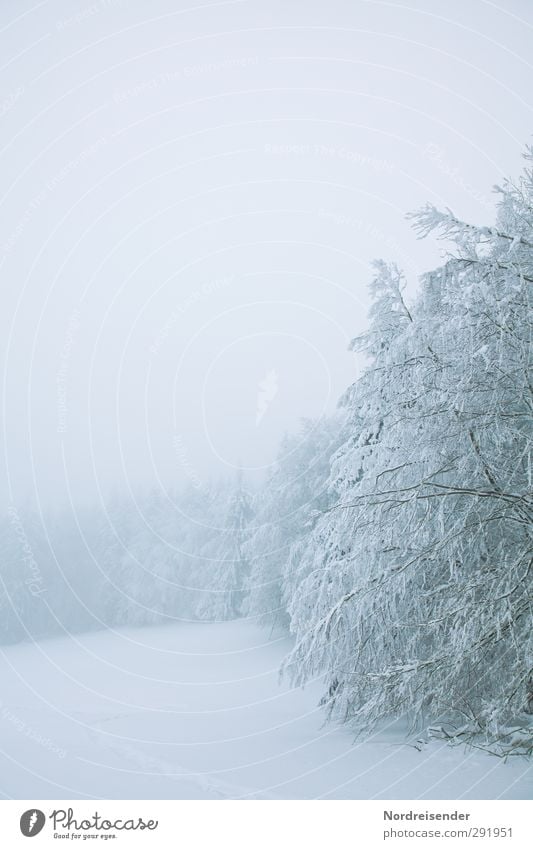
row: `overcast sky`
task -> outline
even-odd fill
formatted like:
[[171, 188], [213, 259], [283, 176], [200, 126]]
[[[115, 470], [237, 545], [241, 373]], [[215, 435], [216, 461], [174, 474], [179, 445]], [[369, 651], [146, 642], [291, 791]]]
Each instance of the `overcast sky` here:
[[108, 489], [202, 481], [241, 465], [257, 480], [270, 465], [283, 432], [297, 428], [299, 418], [330, 412], [357, 369], [346, 345], [364, 326], [372, 258], [394, 259], [404, 268], [414, 292], [417, 274], [439, 261], [443, 245], [417, 241], [403, 215], [429, 200], [479, 223], [494, 216], [493, 184], [520, 170], [523, 146], [531, 140], [533, 95], [531, 56], [533, 5], [525, 0], [428, 0], [401, 2], [251, 0], [207, 3], [160, 0], [50, 0], [38, 3], [3, 0], [0, 6], [0, 168], [1, 359], [4, 438], [2, 503], [32, 494], [43, 504], [98, 500]]

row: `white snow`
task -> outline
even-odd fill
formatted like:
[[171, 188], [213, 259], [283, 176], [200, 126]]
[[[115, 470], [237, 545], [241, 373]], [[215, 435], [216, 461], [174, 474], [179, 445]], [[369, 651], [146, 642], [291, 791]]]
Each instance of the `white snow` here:
[[519, 758], [506, 763], [482, 752], [449, 747], [435, 740], [418, 751], [407, 743], [398, 725], [359, 743], [347, 729], [325, 724], [323, 711], [316, 706], [321, 692], [318, 682], [301, 691], [278, 683], [278, 666], [291, 645], [285, 637], [272, 637], [246, 620], [219, 624], [181, 624], [168, 627], [101, 632], [3, 648], [0, 654], [0, 743], [1, 753], [0, 790], [4, 797], [65, 799], [84, 798], [287, 798], [424, 798], [531, 798], [533, 777], [526, 761]]

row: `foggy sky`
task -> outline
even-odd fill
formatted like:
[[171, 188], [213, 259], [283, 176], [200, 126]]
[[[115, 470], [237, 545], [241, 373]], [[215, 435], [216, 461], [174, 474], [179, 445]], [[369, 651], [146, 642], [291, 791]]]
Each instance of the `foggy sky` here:
[[356, 376], [357, 364], [346, 346], [364, 327], [373, 257], [395, 260], [405, 269], [412, 295], [418, 274], [438, 262], [445, 245], [417, 241], [404, 214], [430, 200], [476, 222], [491, 222], [494, 212], [493, 184], [520, 171], [523, 146], [531, 140], [533, 99], [530, 54], [533, 12], [528, 2], [338, 2], [129, 2], [118, 0], [1, 3], [0, 155], [2, 182], [0, 206], [2, 417], [2, 504], [31, 494], [42, 503], [97, 501], [113, 487], [196, 484], [241, 465], [254, 481], [266, 472], [283, 433], [297, 428], [300, 417], [332, 412], [340, 393]]

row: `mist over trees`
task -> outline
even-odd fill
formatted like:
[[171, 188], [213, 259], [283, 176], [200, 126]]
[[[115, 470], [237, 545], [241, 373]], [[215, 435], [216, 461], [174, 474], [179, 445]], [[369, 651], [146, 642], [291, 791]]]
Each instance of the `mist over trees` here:
[[330, 717], [367, 733], [385, 721], [406, 715], [415, 727], [454, 741], [468, 740], [501, 753], [532, 753], [533, 696], [532, 645], [532, 463], [531, 287], [533, 283], [533, 152], [528, 149], [521, 179], [500, 186], [497, 220], [493, 226], [474, 226], [429, 206], [411, 218], [419, 234], [443, 239], [449, 247], [444, 264], [422, 277], [416, 296], [407, 301], [403, 273], [393, 263], [376, 262], [368, 329], [351, 347], [366, 356], [366, 368], [341, 399], [338, 413], [329, 419], [303, 422], [299, 433], [286, 437], [270, 474], [260, 489], [251, 493], [242, 477], [176, 493], [154, 492], [137, 500], [118, 497], [101, 510], [50, 519], [18, 506], [11, 508], [0, 527], [0, 632], [3, 643], [93, 628], [159, 624], [186, 619], [214, 621], [246, 616], [294, 634], [294, 647], [283, 668], [295, 685], [322, 676], [325, 704]]

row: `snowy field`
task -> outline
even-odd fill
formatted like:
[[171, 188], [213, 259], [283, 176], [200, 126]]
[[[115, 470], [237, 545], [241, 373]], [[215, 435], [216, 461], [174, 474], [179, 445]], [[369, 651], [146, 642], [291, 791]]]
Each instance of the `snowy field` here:
[[533, 776], [524, 759], [513, 759], [507, 764], [480, 751], [453, 749], [435, 742], [418, 751], [407, 743], [397, 727], [359, 744], [347, 730], [323, 724], [323, 712], [316, 707], [321, 689], [316, 683], [302, 691], [278, 684], [278, 669], [289, 643], [243, 621], [212, 625], [200, 624], [98, 633], [5, 648], [1, 653], [1, 793], [7, 798], [200, 798], [207, 799], [248, 798], [430, 798], [530, 798], [533, 794]]

